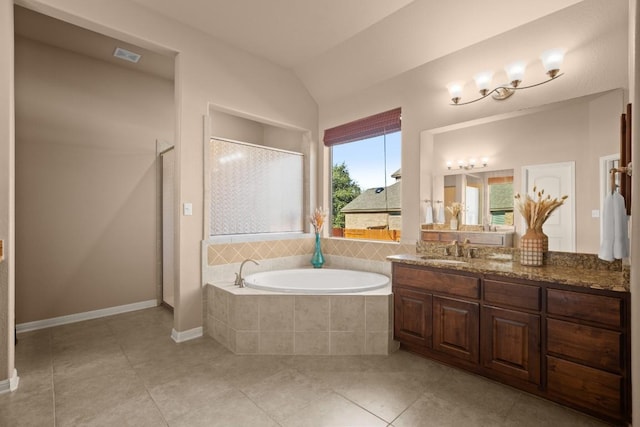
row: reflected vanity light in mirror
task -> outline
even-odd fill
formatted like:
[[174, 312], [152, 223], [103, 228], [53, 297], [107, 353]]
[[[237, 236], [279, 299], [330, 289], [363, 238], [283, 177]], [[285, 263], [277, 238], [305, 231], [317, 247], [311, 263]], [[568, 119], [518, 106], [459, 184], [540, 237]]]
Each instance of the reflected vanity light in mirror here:
[[[489, 161], [488, 157], [481, 157], [479, 165], [476, 158], [471, 158], [468, 160], [457, 160], [458, 169], [463, 169], [468, 170], [476, 168], [483, 168], [488, 166], [488, 161]], [[447, 161], [446, 164], [448, 170], [452, 170], [453, 162], [451, 161]]]

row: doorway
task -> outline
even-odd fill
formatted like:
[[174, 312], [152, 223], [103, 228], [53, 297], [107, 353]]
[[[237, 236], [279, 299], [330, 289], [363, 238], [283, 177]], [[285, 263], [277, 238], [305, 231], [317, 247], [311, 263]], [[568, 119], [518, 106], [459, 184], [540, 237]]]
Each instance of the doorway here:
[[544, 233], [549, 237], [549, 251], [575, 252], [576, 248], [575, 227], [575, 162], [562, 162], [564, 163], [542, 164], [522, 167], [523, 184], [522, 193], [530, 193], [535, 186], [538, 191], [544, 189], [545, 195], [549, 195], [553, 198], [568, 195], [568, 199], [544, 224]]

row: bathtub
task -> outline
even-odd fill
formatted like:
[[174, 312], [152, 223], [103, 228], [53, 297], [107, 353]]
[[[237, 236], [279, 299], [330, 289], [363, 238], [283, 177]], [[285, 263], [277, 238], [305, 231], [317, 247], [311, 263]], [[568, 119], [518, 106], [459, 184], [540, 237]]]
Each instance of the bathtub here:
[[268, 271], [245, 276], [246, 287], [240, 288], [229, 282], [211, 283], [206, 286], [206, 333], [236, 354], [321, 355], [386, 355], [398, 349], [398, 343], [393, 340], [393, 297], [389, 278], [382, 274], [349, 270], [303, 268], [299, 269]]
[[268, 271], [251, 274], [245, 277], [245, 285], [250, 288], [276, 292], [304, 294], [316, 294], [358, 293], [383, 288], [389, 284], [389, 278], [381, 274], [361, 271], [333, 269], [297, 269]]

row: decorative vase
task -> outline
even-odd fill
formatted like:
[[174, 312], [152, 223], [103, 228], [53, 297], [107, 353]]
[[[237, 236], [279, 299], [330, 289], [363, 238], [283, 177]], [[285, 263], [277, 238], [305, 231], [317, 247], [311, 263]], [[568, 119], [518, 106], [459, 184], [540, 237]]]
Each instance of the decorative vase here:
[[542, 229], [535, 229], [529, 228], [520, 240], [520, 264], [528, 266], [543, 266], [544, 255], [548, 249], [548, 238], [542, 231]]
[[321, 250], [320, 239], [320, 235], [317, 231], [315, 234], [315, 249], [313, 255], [311, 259], [311, 263], [314, 268], [322, 268], [323, 265], [325, 261]]
[[450, 221], [450, 229], [453, 230], [458, 230], [458, 219], [456, 218], [452, 218]]

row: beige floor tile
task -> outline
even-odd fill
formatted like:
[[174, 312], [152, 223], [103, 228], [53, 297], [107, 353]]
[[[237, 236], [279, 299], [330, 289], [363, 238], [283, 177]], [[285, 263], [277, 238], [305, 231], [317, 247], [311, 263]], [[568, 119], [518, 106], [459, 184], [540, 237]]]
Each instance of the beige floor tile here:
[[336, 387], [335, 391], [372, 413], [385, 420], [391, 422], [414, 402], [425, 390], [423, 385], [413, 378], [411, 374], [402, 373], [366, 372], [360, 374], [345, 384]]
[[54, 397], [52, 389], [32, 391], [27, 392], [19, 388], [17, 391], [0, 395], [0, 426], [14, 427], [54, 426]]
[[193, 411], [210, 404], [221, 396], [229, 394], [235, 390], [229, 382], [224, 379], [224, 372], [210, 364], [205, 364], [194, 369], [188, 376], [148, 388], [150, 394], [166, 420], [170, 422], [186, 416]]
[[291, 356], [257, 355], [234, 355], [230, 354], [219, 358], [210, 363], [225, 372], [225, 379], [236, 388], [244, 388], [259, 383], [269, 377], [283, 370], [287, 369], [290, 363]]
[[456, 427], [460, 426], [471, 427], [501, 427], [505, 426], [504, 419], [488, 410], [484, 410], [473, 407], [467, 407], [462, 403], [442, 398], [432, 393], [428, 392], [423, 395], [404, 412], [398, 418], [393, 421], [393, 426], [398, 427], [415, 427], [419, 426], [428, 427]]
[[604, 427], [608, 424], [586, 415], [580, 413], [546, 400], [526, 394], [521, 394], [516, 401], [512, 408], [506, 416], [508, 425], [516, 425], [524, 427], [553, 427], [557, 426], [568, 427]]
[[387, 426], [387, 422], [377, 417], [335, 393], [331, 394], [293, 414], [280, 423], [283, 427], [330, 427], [345, 426], [356, 427], [360, 426], [365, 427]]
[[331, 391], [322, 387], [317, 384], [308, 377], [301, 374], [297, 370], [287, 369], [275, 374], [254, 385], [242, 388], [241, 391], [274, 419], [277, 421], [282, 421], [292, 414], [300, 410], [320, 398], [328, 394]]
[[163, 309], [150, 309], [20, 335], [15, 357], [21, 385], [16, 392], [0, 395], [0, 426], [61, 426], [74, 425], [117, 426], [228, 426], [327, 425], [385, 425], [383, 419], [397, 427], [444, 426], [604, 426], [600, 421], [548, 401], [403, 351], [384, 356], [293, 356], [235, 355], [208, 337], [177, 344], [171, 340], [172, 314]]
[[430, 391], [439, 398], [449, 402], [456, 402], [461, 406], [480, 413], [487, 412], [497, 415], [499, 417], [505, 417], [514, 405], [516, 401], [523, 393], [510, 387], [506, 386], [476, 375], [457, 370], [452, 370], [450, 374], [444, 377], [432, 387]]
[[244, 395], [236, 390], [227, 395], [219, 397], [218, 399], [212, 399], [210, 404], [199, 408], [192, 411], [183, 417], [168, 424], [172, 427], [277, 427], [278, 424]]

